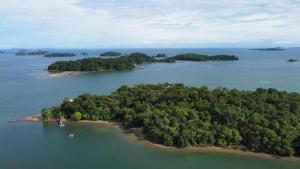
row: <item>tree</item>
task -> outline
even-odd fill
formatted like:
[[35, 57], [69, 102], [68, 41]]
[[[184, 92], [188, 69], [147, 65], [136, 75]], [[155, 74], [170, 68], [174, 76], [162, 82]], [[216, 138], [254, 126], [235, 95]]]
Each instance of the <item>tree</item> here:
[[53, 114], [49, 108], [43, 108], [42, 111], [41, 110], [43, 120], [46, 120], [47, 121], [53, 118]]
[[78, 121], [81, 120], [82, 116], [83, 115], [79, 112], [75, 112], [75, 113], [71, 115], [73, 116], [71, 116], [74, 121]]

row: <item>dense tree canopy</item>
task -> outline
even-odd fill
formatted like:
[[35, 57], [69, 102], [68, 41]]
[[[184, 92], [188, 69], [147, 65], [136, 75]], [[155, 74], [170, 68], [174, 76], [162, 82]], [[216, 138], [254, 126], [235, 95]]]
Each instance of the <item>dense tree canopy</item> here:
[[[211, 56], [196, 54], [185, 54], [179, 55], [172, 57], [168, 57], [164, 54], [159, 54], [153, 57], [145, 54], [136, 52], [129, 55], [126, 55], [115, 58], [88, 58], [72, 61], [59, 61], [52, 64], [48, 66], [48, 70], [57, 71], [98, 71], [125, 70], [137, 68], [136, 67], [137, 64], [150, 63], [159, 62], [172, 63], [178, 60], [202, 61], [215, 60], [238, 60], [237, 56], [225, 55], [221, 55]], [[104, 53], [105, 55], [109, 55], [112, 53], [107, 51], [108, 54]]]
[[109, 51], [110, 52], [105, 52], [99, 55], [101, 56], [108, 57], [119, 56], [123, 55], [119, 52]]
[[168, 59], [156, 59], [152, 57], [142, 53], [134, 53], [129, 55], [123, 56], [116, 58], [105, 58], [107, 59], [99, 58], [87, 58], [79, 60], [71, 61], [59, 61], [52, 64], [48, 67], [48, 70], [71, 71], [94, 71], [115, 70], [125, 70], [134, 69], [136, 66], [136, 64], [148, 63], [159, 62], [171, 62], [174, 60]]
[[52, 53], [44, 55], [46, 57], [73, 57], [77, 55], [73, 53]]
[[162, 53], [159, 53], [153, 57], [159, 58], [163, 58], [167, 57], [167, 55]]
[[207, 87], [196, 88], [194, 87], [187, 87], [181, 84], [170, 84], [169, 83], [156, 85], [137, 85], [133, 87], [123, 86], [110, 95], [106, 96], [86, 94], [81, 95], [72, 102], [67, 99], [58, 107], [53, 107], [42, 111], [43, 117], [57, 117], [61, 115], [67, 118], [72, 118], [76, 112], [80, 112], [82, 120], [106, 120], [121, 121], [126, 128], [139, 127], [143, 128], [143, 132], [148, 139], [157, 143], [172, 146], [184, 147], [189, 146], [201, 146], [212, 145], [224, 147], [233, 146], [247, 149], [253, 151], [288, 156], [295, 154], [300, 154], [300, 94], [283, 91], [278, 91], [274, 89], [262, 89], [260, 88], [255, 91], [242, 91], [235, 89], [218, 88], [210, 91]]
[[216, 61], [220, 60], [224, 61], [229, 60], [227, 61], [238, 60], [238, 57], [237, 57], [233, 55], [218, 55], [210, 56], [201, 54], [187, 53], [185, 54], [180, 54], [173, 57], [170, 57], [176, 60], [193, 61], [207, 61], [212, 60]]

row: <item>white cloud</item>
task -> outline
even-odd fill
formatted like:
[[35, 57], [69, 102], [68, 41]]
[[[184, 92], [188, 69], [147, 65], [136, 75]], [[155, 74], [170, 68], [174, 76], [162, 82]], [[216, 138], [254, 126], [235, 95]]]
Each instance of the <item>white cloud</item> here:
[[[139, 0], [1, 0], [0, 5], [0, 47], [105, 47], [176, 47], [180, 46], [184, 47], [211, 46], [221, 44], [231, 44], [235, 46], [242, 43], [249, 44], [255, 43], [269, 45], [281, 44], [286, 45], [300, 45], [300, 33], [297, 32], [300, 28], [300, 2], [296, 0], [257, 0], [146, 0], [143, 1]], [[291, 42], [289, 43], [277, 43], [279, 42]]]

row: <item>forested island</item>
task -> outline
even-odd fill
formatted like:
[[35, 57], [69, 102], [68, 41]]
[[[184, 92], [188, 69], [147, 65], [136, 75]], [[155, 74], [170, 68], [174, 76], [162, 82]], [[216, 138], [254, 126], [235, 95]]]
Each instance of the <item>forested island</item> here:
[[300, 155], [300, 94], [296, 93], [289, 93], [285, 91], [279, 91], [275, 89], [264, 89], [260, 88], [254, 91], [243, 91], [235, 89], [218, 88], [211, 90], [206, 87], [188, 87], [181, 84], [170, 84], [166, 83], [155, 85], [137, 85], [133, 87], [123, 86], [110, 95], [101, 95], [83, 94], [73, 100], [65, 99], [60, 106], [43, 109], [41, 113], [44, 120], [63, 117], [77, 121], [82, 120], [90, 120], [94, 121], [99, 120], [121, 122], [127, 128], [141, 128], [144, 135], [147, 139], [153, 142], [169, 146], [184, 147], [190, 146], [197, 147], [209, 146], [228, 147], [256, 152], [263, 152], [276, 155], [285, 156]]
[[175, 60], [192, 61], [229, 61], [238, 60], [239, 58], [233, 55], [218, 55], [210, 56], [201, 54], [187, 53], [188, 54], [183, 54], [177, 55], [171, 58]]
[[48, 71], [103, 71], [122, 70], [126, 70], [135, 69], [137, 65], [145, 63], [153, 63], [158, 62], [173, 63], [177, 60], [192, 61], [207, 61], [211, 60], [220, 61], [229, 61], [238, 60], [238, 57], [231, 55], [221, 55], [211, 56], [196, 54], [184, 54], [178, 55], [171, 57], [164, 57], [164, 54], [159, 54], [159, 58], [154, 56], [154, 57], [141, 53], [136, 52], [129, 55], [126, 55], [115, 58], [88, 58], [72, 61], [59, 61], [52, 64], [48, 66]]
[[255, 48], [250, 50], [266, 51], [281, 51], [286, 50], [284, 48], [280, 47], [275, 47], [273, 48]]
[[163, 58], [167, 57], [167, 55], [162, 53], [159, 53], [153, 57], [159, 58]]
[[121, 56], [122, 54], [119, 52], [118, 52], [111, 51], [107, 52], [100, 54], [100, 56], [107, 57]]
[[174, 62], [174, 60], [170, 59], [156, 59], [145, 54], [141, 53], [134, 53], [129, 55], [116, 58], [88, 58], [72, 61], [59, 61], [52, 64], [48, 67], [48, 70], [53, 71], [102, 71], [123, 70], [129, 70], [134, 69], [136, 68], [136, 64], [148, 63], [161, 62]]
[[288, 62], [298, 62], [298, 59], [289, 59]]
[[17, 54], [14, 55], [18, 56], [33, 55], [44, 55], [48, 54], [48, 51], [44, 51], [38, 50], [40, 51], [33, 51], [21, 50], [15, 53]]
[[73, 53], [52, 53], [44, 55], [44, 57], [74, 57], [77, 55]]

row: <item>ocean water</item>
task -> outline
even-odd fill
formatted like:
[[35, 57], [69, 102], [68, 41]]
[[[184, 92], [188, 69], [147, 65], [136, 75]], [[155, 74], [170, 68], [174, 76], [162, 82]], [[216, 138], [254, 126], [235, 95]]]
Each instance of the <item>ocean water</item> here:
[[[183, 83], [189, 86], [206, 86], [210, 88], [221, 87], [236, 88], [246, 90], [253, 90], [259, 87], [270, 88], [270, 87], [293, 92], [300, 92], [300, 62], [289, 63], [288, 59], [300, 59], [300, 48], [291, 48], [284, 51], [256, 51], [245, 49], [113, 49], [123, 53], [142, 52], [153, 55], [159, 53], [165, 53], [171, 56], [180, 53], [190, 52], [208, 54], [234, 54], [240, 57], [240, 61], [216, 62], [194, 62], [160, 63], [140, 65], [143, 69], [128, 71], [90, 73], [74, 76], [54, 78], [49, 77], [46, 69], [49, 64], [58, 60], [80, 59], [84, 57], [79, 55], [74, 58], [45, 58], [41, 56], [14, 56], [14, 50], [6, 50], [5, 54], [0, 54], [0, 169], [87, 169], [96, 169], [100, 168], [111, 169], [133, 169], [137, 168], [150, 169], [179, 169], [183, 168], [196, 169], [220, 169], [272, 169], [296, 169], [300, 168], [300, 160], [294, 161], [249, 157], [234, 154], [193, 152], [172, 152], [158, 150], [142, 144], [125, 134], [119, 129], [114, 129], [95, 124], [91, 125], [85, 124], [71, 124], [62, 129], [55, 124], [36, 122], [38, 123], [20, 121], [24, 115], [38, 114], [42, 108], [58, 104], [66, 97], [75, 97], [86, 92], [97, 94], [108, 94], [123, 85], [132, 85], [140, 83]], [[51, 51], [80, 53], [85, 52], [90, 55], [86, 57], [97, 56], [101, 53], [112, 49], [61, 49], [57, 50], [49, 49]], [[69, 132], [76, 133], [75, 139], [69, 141], [67, 137]], [[16, 123], [8, 122], [9, 119], [19, 119]]]

